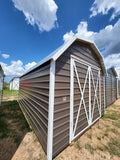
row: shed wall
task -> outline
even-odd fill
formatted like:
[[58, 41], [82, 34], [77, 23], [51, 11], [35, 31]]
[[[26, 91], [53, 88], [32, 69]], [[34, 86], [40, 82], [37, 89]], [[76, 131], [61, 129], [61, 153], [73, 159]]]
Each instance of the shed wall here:
[[13, 81], [13, 89], [15, 90], [19, 90], [19, 78], [15, 78]]
[[[87, 44], [87, 46], [79, 42], [75, 42], [57, 59], [56, 64], [55, 83], [55, 91], [54, 118], [54, 122], [53, 141], [53, 157], [59, 153], [64, 148], [69, 144], [69, 128], [70, 116], [70, 56], [73, 55], [79, 58], [96, 66], [100, 68], [101, 68], [100, 63], [94, 52], [92, 50]], [[102, 71], [101, 69], [101, 102], [102, 116], [104, 113], [104, 82], [105, 82]], [[77, 81], [75, 91], [76, 95], [75, 96], [76, 100], [75, 101], [76, 104], [79, 103], [79, 94], [77, 94], [78, 92]], [[81, 74], [80, 72], [81, 75], [84, 74], [84, 68], [80, 70]], [[87, 95], [86, 95], [87, 97], [89, 96]]]
[[3, 90], [4, 78], [2, 74], [0, 72], [0, 104], [1, 106], [2, 98]]
[[106, 106], [107, 106], [114, 102], [117, 98], [117, 80], [115, 76], [111, 74], [110, 73], [109, 71], [107, 78], [106, 76]]
[[120, 97], [120, 79], [118, 79], [118, 97]]
[[43, 65], [27, 74], [20, 78], [20, 82], [19, 99], [19, 103], [26, 115], [28, 119], [38, 138], [46, 154], [47, 150], [47, 141], [48, 123], [48, 113], [49, 95], [49, 87], [50, 69], [50, 62], [48, 62]]

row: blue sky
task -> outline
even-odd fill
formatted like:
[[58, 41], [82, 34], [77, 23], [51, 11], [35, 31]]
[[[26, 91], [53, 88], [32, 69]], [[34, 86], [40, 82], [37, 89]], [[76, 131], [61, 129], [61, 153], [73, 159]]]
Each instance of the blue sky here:
[[58, 0], [1, 0], [0, 7], [0, 63], [5, 71], [7, 83], [13, 76], [19, 76], [31, 67], [37, 63], [57, 48], [76, 34], [78, 34], [82, 38], [94, 41], [101, 52], [104, 58], [107, 69], [111, 66], [115, 66], [117, 73], [120, 69], [120, 0], [92, 0], [94, 1], [86, 0], [64, 0], [66, 1]]

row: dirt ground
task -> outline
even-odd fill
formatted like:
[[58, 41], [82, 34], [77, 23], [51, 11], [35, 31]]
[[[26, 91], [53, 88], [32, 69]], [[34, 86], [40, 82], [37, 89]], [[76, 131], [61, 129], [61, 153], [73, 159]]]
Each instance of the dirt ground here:
[[[74, 142], [72, 146], [69, 146], [62, 151], [54, 160], [104, 160], [102, 159], [111, 160], [120, 160], [120, 99], [119, 99], [112, 105], [106, 108], [106, 114], [93, 126], [86, 132], [75, 142]], [[16, 160], [46, 160], [46, 156], [42, 148], [33, 131], [32, 132], [28, 131], [25, 129], [21, 133], [20, 126], [20, 121], [19, 121], [15, 123], [11, 118], [8, 122], [10, 126], [12, 126], [14, 130], [19, 134], [16, 135], [21, 135], [21, 138], [19, 139], [19, 143], [16, 143], [13, 138], [9, 136], [2, 139], [0, 139], [0, 156], [2, 152], [2, 157], [0, 157], [0, 160], [11, 160], [9, 159]]]
[[[111, 160], [120, 160], [120, 143], [116, 145], [116, 141], [120, 141], [120, 129], [119, 123], [118, 127], [117, 124], [120, 120], [120, 99], [110, 106], [106, 109], [106, 117], [101, 118], [101, 119], [84, 134], [71, 146], [69, 146], [57, 156], [54, 160], [104, 160], [102, 159]], [[40, 144], [35, 137], [34, 133], [32, 131], [31, 133], [27, 133], [13, 157], [12, 160], [30, 160], [28, 159], [35, 160], [45, 160], [46, 158], [45, 154]], [[114, 118], [114, 117], [115, 112], [118, 116], [118, 118]], [[111, 117], [109, 116], [112, 115]]]

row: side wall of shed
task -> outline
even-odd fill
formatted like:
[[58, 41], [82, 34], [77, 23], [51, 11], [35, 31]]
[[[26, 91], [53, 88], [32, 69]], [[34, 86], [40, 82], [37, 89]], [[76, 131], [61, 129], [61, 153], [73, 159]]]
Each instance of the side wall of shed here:
[[45, 64], [41, 66], [36, 69], [25, 75], [20, 78], [20, 82], [19, 99], [19, 103], [25, 113], [25, 114], [28, 119], [38, 138], [46, 154], [47, 152], [47, 141], [48, 123], [48, 114], [49, 96], [49, 87], [50, 69], [50, 62], [46, 62]]
[[16, 79], [13, 79], [12, 89], [15, 90], [19, 90], [19, 78], [14, 78]]
[[2, 74], [0, 72], [0, 104], [1, 106], [2, 98], [3, 90], [4, 78]]
[[[90, 47], [83, 44], [79, 42], [75, 42], [57, 59], [56, 63], [55, 82], [55, 87], [54, 114], [54, 121], [53, 140], [53, 157], [55, 156], [69, 144], [69, 134], [70, 112], [70, 59], [71, 55], [75, 56], [98, 67], [101, 68], [100, 63], [97, 56], [96, 56], [94, 52]], [[104, 113], [104, 90], [105, 84], [104, 86], [105, 80], [102, 71], [101, 73], [101, 104], [102, 116]], [[77, 101], [74, 103], [78, 103], [78, 99]], [[79, 99], [79, 95], [77, 95], [78, 97]]]
[[106, 78], [106, 106], [107, 106], [114, 102], [117, 98], [117, 80], [115, 76], [111, 74], [108, 73], [108, 74]]
[[120, 97], [120, 79], [118, 79], [118, 97]]

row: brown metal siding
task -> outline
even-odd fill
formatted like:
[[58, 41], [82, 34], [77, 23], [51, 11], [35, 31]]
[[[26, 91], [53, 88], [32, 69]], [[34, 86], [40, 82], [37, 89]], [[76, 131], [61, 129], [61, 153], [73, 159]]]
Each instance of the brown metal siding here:
[[105, 76], [101, 76], [101, 116], [103, 116], [105, 112], [105, 104], [106, 106], [105, 101], [105, 92], [106, 94], [105, 89]]
[[116, 78], [114, 77], [112, 77], [112, 101], [113, 103], [116, 99], [116, 88], [117, 90], [116, 85]]
[[47, 150], [47, 140], [48, 122], [48, 113], [49, 95], [49, 84], [50, 66], [50, 62], [48, 62], [46, 63], [40, 67], [34, 70], [20, 78], [20, 84], [19, 99], [19, 103], [24, 111], [28, 119], [38, 138], [46, 154]]
[[118, 97], [120, 97], [120, 79], [118, 79]]
[[[69, 144], [69, 128], [70, 114], [69, 116], [70, 110], [70, 56], [73, 55], [100, 68], [101, 68], [100, 64], [98, 59], [90, 47], [85, 45], [81, 43], [76, 41], [57, 59], [56, 64], [55, 84], [55, 96], [54, 115], [54, 121], [53, 140], [53, 157], [59, 153], [63, 148]], [[79, 102], [80, 97], [79, 94], [79, 90], [76, 82], [75, 91], [76, 95], [75, 93], [76, 102], [75, 100], [76, 106]], [[103, 85], [101, 85], [102, 90], [101, 93], [102, 101], [102, 105], [105, 103], [104, 102], [104, 96]], [[80, 70], [80, 71], [79, 75], [81, 76], [85, 74], [84, 67]], [[86, 101], [88, 96], [88, 91], [86, 89]], [[101, 70], [101, 76], [103, 75]], [[102, 111], [103, 110], [103, 106], [102, 107]]]
[[117, 87], [117, 82], [116, 77], [112, 76], [114, 75], [108, 74], [106, 83], [107, 87], [106, 85], [107, 92], [106, 90], [107, 96], [106, 94], [107, 98], [107, 102], [106, 106], [107, 106], [112, 103], [117, 99], [116, 94], [117, 96], [117, 89], [116, 85]]
[[3, 89], [4, 79], [4, 78], [2, 74], [0, 72], [0, 106], [2, 102]]
[[107, 79], [107, 85], [106, 83], [107, 87], [107, 104], [105, 105], [107, 105], [111, 104], [112, 98], [112, 94], [111, 89], [112, 91], [111, 86], [111, 76], [112, 75], [108, 74]]

